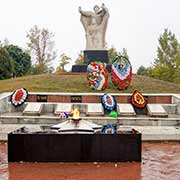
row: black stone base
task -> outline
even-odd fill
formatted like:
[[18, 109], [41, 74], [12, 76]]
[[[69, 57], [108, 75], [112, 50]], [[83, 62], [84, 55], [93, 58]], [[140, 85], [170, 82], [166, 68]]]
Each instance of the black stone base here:
[[109, 62], [108, 51], [106, 50], [85, 50], [84, 53], [84, 62], [85, 64], [89, 64], [89, 63], [94, 61], [98, 61], [108, 64]]
[[80, 65], [73, 65], [72, 68], [72, 72], [87, 72], [87, 64], [84, 64]]
[[21, 162], [19, 161], [28, 162], [110, 162], [133, 161], [141, 162], [141, 134], [104, 134], [61, 134], [43, 133], [43, 132], [35, 134], [29, 133], [22, 133], [20, 129], [12, 133], [8, 134], [8, 162]]
[[[82, 64], [84, 65], [73, 65], [72, 68], [72, 72], [87, 72], [87, 66], [89, 65], [86, 64]], [[106, 67], [109, 73], [110, 71], [111, 73], [111, 64], [107, 64]]]
[[87, 66], [90, 62], [94, 62], [95, 61], [105, 63], [107, 64], [107, 68], [110, 73], [111, 69], [111, 65], [107, 63], [109, 63], [108, 51], [106, 50], [85, 50], [84, 53], [84, 64], [80, 65], [73, 65], [72, 68], [72, 72], [87, 72]]

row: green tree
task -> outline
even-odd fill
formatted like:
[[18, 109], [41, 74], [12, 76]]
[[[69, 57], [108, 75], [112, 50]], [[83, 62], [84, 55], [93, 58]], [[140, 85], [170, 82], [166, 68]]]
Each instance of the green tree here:
[[145, 68], [144, 66], [140, 66], [137, 71], [137, 75], [143, 75], [147, 76], [149, 72], [149, 68]]
[[174, 71], [174, 75], [173, 76], [174, 82], [180, 84], [180, 50], [179, 52], [175, 59], [176, 65]]
[[[164, 66], [156, 65], [156, 66], [152, 68], [152, 67], [150, 68], [148, 73], [150, 77], [153, 77], [154, 78], [163, 80], [168, 81], [168, 78], [169, 80], [171, 76], [172, 77], [170, 73], [169, 74], [170, 70], [168, 66]], [[165, 76], [165, 78], [161, 78], [164, 76]]]
[[14, 71], [13, 76], [15, 76], [16, 77], [25, 75], [30, 70], [31, 66], [31, 57], [28, 53], [24, 51], [20, 48], [18, 46], [12, 45], [6, 45], [8, 46], [4, 46], [4, 47], [8, 52], [10, 56], [13, 61], [14, 67]]
[[79, 55], [78, 53], [78, 58], [76, 59], [75, 64], [84, 64], [84, 58], [83, 51], [80, 51]]
[[112, 62], [117, 55], [121, 54], [123, 56], [127, 57], [129, 60], [129, 57], [126, 49], [124, 47], [122, 51], [122, 52], [119, 53], [116, 49], [116, 47], [115, 49], [112, 45], [112, 47], [108, 49], [109, 63], [113, 63]]
[[43, 28], [42, 29], [37, 27], [38, 26], [33, 26], [35, 27], [31, 28], [27, 35], [28, 40], [29, 40], [27, 44], [32, 54], [32, 56], [35, 60], [35, 62], [38, 74], [39, 73], [44, 73], [48, 72], [48, 65], [49, 67], [51, 63], [56, 57], [56, 52], [54, 49], [54, 44], [55, 44], [53, 40], [54, 34], [47, 29]]
[[71, 58], [66, 55], [64, 52], [60, 57], [60, 63], [56, 70], [56, 72], [65, 72], [66, 70], [65, 71], [65, 66], [70, 63]]
[[180, 45], [177, 40], [175, 36], [170, 30], [166, 29], [165, 29], [163, 34], [161, 35], [160, 36], [159, 41], [159, 45], [157, 51], [157, 58], [156, 58], [153, 66], [150, 70], [149, 75], [152, 77], [167, 81], [172, 82], [179, 83], [180, 69]]
[[129, 58], [129, 57], [126, 49], [124, 47], [121, 53], [121, 55], [127, 58], [128, 60]]
[[115, 49], [112, 45], [112, 47], [108, 49], [109, 63], [112, 63], [113, 59], [118, 55], [118, 53], [116, 49], [116, 47]]
[[13, 63], [11, 58], [8, 52], [5, 48], [1, 47], [0, 48], [0, 77], [1, 81], [3, 79], [11, 78], [14, 70], [13, 67]]

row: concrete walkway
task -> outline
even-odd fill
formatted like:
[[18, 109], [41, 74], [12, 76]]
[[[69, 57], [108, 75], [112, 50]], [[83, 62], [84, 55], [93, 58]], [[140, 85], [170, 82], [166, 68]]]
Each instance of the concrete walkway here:
[[[137, 130], [142, 133], [142, 141], [180, 141], [180, 126], [174, 127], [176, 126], [129, 126]], [[19, 124], [21, 125], [15, 124], [1, 124], [0, 127], [0, 141], [7, 141], [7, 134], [20, 128], [24, 126], [25, 126], [36, 131], [39, 131], [41, 125], [39, 124]], [[43, 125], [45, 125], [44, 123]]]
[[179, 141], [180, 139], [180, 126], [130, 126], [142, 133], [142, 140], [145, 141]]

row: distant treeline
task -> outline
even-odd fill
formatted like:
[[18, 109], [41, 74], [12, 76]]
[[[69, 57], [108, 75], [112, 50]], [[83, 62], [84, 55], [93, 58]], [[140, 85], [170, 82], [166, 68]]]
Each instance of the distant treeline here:
[[157, 56], [152, 66], [148, 67], [140, 66], [136, 73], [139, 75], [144, 75], [152, 77], [158, 79], [175, 83], [180, 84], [180, 44], [173, 33], [170, 30], [166, 29], [162, 35], [160, 35], [159, 41], [159, 45], [157, 49]]

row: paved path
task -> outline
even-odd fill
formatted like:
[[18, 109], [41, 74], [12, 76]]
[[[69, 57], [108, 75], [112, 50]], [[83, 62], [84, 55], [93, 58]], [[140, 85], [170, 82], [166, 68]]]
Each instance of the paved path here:
[[[167, 141], [171, 141], [180, 140], [180, 126], [176, 127], [172, 126], [130, 126], [142, 133], [142, 140], [145, 141], [163, 141], [163, 140]], [[40, 124], [37, 125], [33, 124], [19, 124], [21, 125], [15, 124], [1, 124], [0, 127], [0, 141], [7, 141], [7, 135], [8, 133], [25, 126], [28, 128], [39, 131], [40, 129]], [[44, 123], [43, 125], [45, 125]]]
[[180, 140], [180, 126], [175, 127], [173, 126], [130, 126], [136, 129], [137, 130], [142, 133], [142, 140], [145, 141], [169, 141], [167, 140], [171, 141]]

